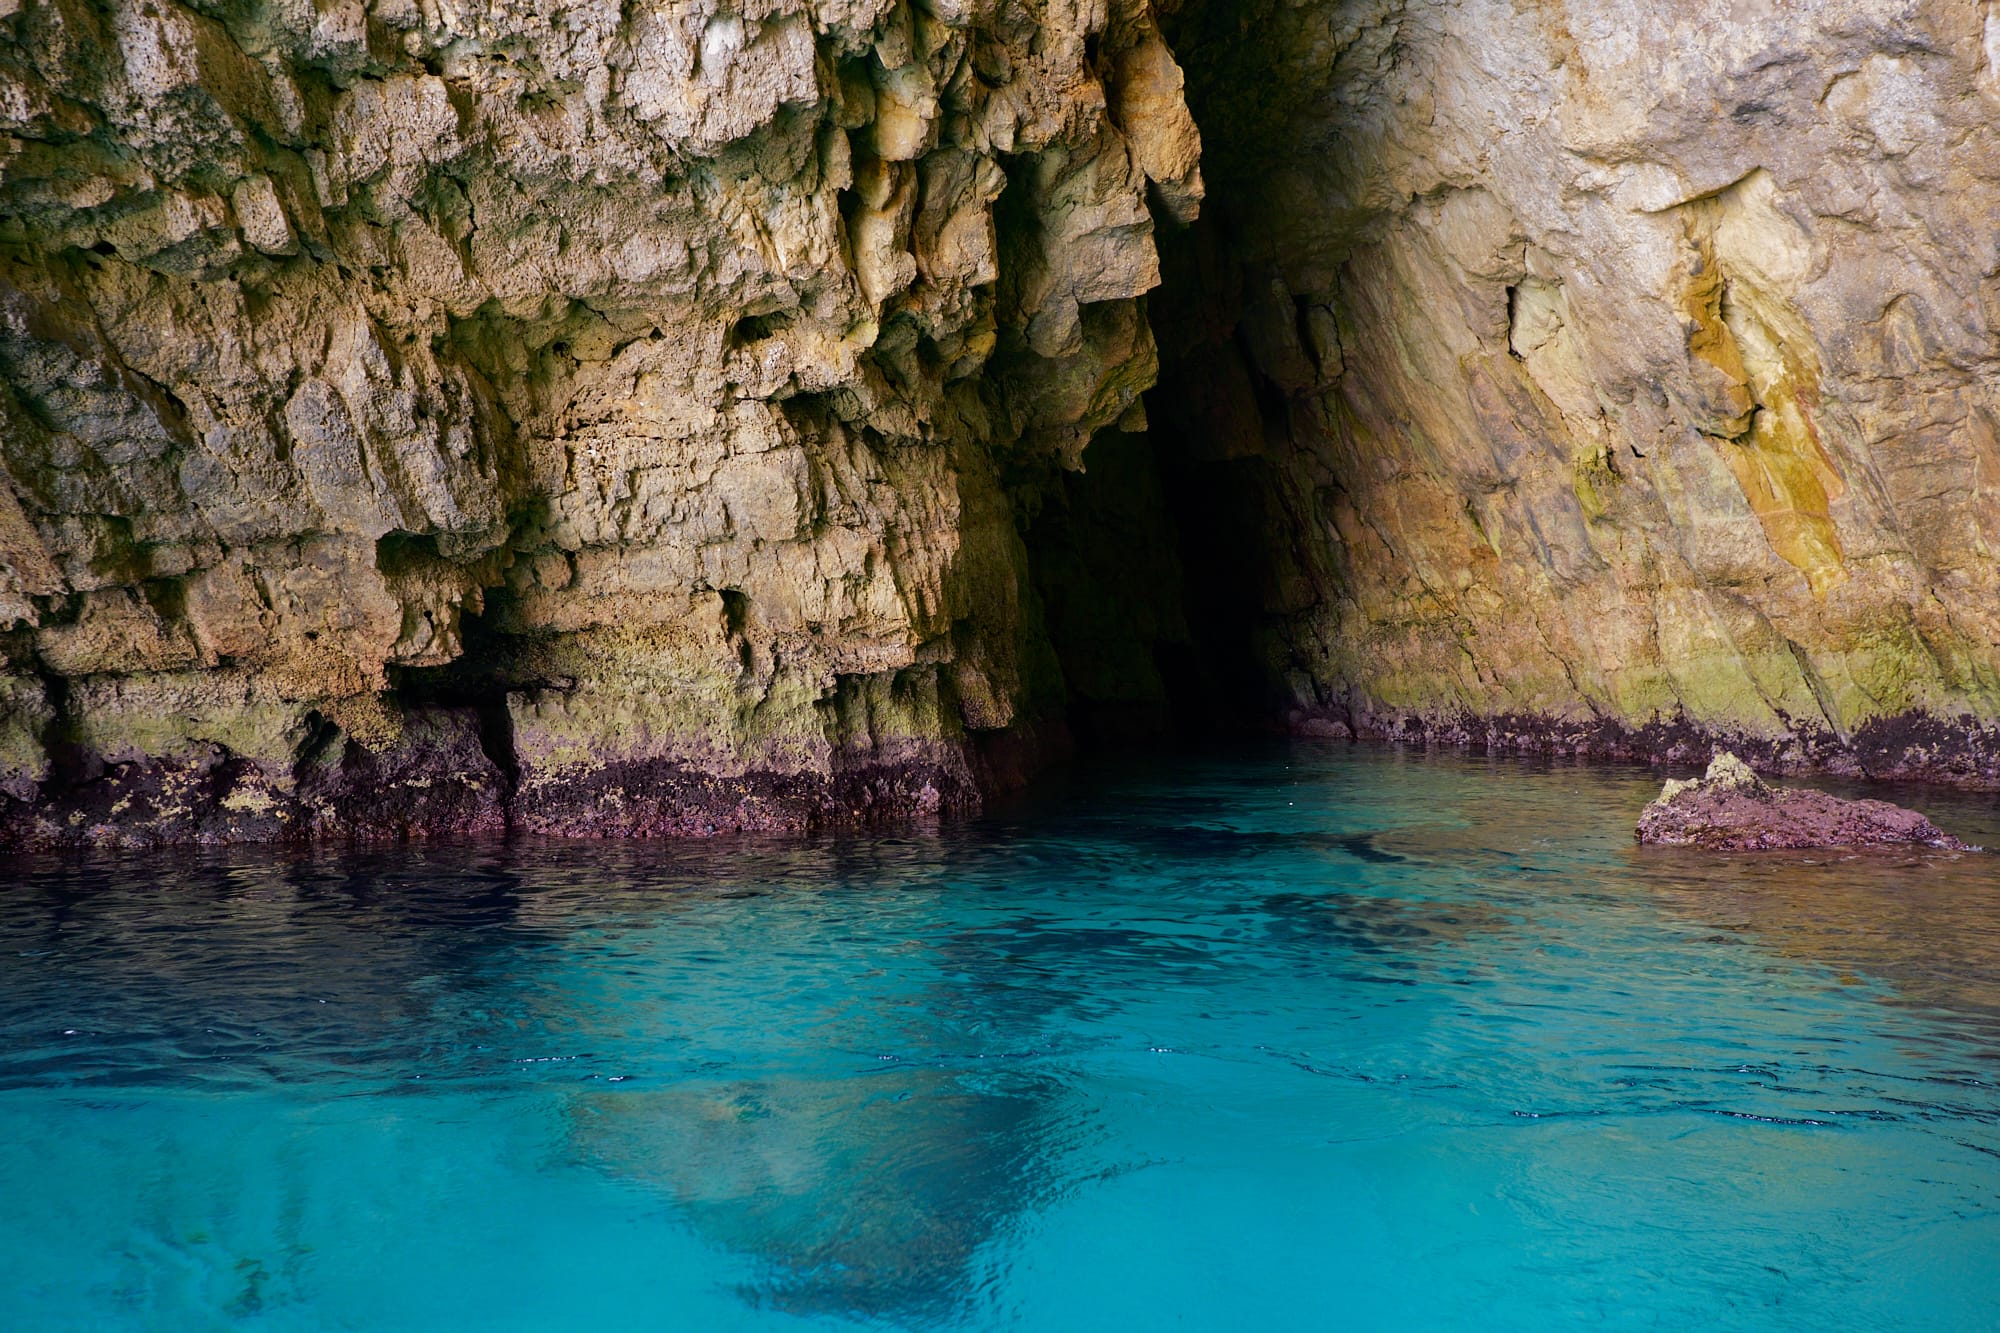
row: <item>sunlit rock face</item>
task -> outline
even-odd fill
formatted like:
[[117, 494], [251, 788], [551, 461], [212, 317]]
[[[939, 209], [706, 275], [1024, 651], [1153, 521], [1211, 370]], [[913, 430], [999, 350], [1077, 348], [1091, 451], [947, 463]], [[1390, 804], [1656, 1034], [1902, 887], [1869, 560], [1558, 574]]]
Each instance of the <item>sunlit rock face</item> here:
[[1147, 0], [779, 0], [537, 4], [0, 1], [0, 776], [7, 841], [41, 843], [403, 834], [513, 826], [549, 832], [707, 832], [944, 809], [975, 799], [977, 736], [1020, 734], [1062, 699], [1020, 537], [1020, 495], [1076, 466], [1091, 435], [1118, 422], [1137, 430], [1158, 363], [1139, 297], [1159, 282], [1153, 218], [1192, 219], [1202, 194], [1198, 136]]
[[1995, 402], [2000, 20], [1969, 4], [1195, 0], [730, 0], [615, 6], [0, 0], [0, 843], [137, 842], [474, 832], [655, 834], [801, 826], [965, 808], [1064, 714], [1107, 738], [1158, 728], [1175, 692], [1304, 731], [1684, 756], [1723, 741], [1760, 764], [2000, 783], [2000, 403]]
[[1166, 24], [1206, 139], [1209, 217], [1189, 243], [1168, 249], [1166, 294], [1153, 308], [1165, 366], [1153, 420], [1178, 426], [1188, 488], [1231, 522], [1261, 522], [1270, 538], [1212, 582], [1210, 609], [1247, 599], [1259, 675], [1295, 728], [1674, 754], [1727, 738], [1761, 762], [2000, 782], [2000, 351], [1994, 220], [2000, 204], [2000, 15], [1988, 4], [1827, 0], [1821, 3], [1185, 0]]

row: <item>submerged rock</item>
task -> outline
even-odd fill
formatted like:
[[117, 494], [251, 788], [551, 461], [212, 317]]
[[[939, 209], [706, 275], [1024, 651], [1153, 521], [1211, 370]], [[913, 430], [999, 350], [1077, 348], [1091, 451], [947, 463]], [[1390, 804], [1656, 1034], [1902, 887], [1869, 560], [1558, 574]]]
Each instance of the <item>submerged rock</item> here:
[[1814, 790], [1773, 788], [1765, 783], [1738, 757], [1727, 752], [1716, 755], [1702, 779], [1668, 780], [1661, 793], [1642, 813], [1635, 833], [1639, 843], [1690, 846], [1719, 851], [1822, 848], [1914, 844], [1957, 850], [1977, 850], [1938, 829], [1923, 815], [1886, 802], [1869, 799], [1845, 799]]

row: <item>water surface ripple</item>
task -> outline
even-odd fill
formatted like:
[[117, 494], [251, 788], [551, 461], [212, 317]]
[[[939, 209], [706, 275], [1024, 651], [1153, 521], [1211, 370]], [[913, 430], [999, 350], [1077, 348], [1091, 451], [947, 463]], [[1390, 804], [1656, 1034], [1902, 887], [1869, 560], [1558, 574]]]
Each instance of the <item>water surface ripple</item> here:
[[[2000, 872], [1982, 855], [1715, 856], [1635, 848], [1629, 828], [1658, 779], [1643, 772], [1307, 747], [1085, 772], [979, 823], [900, 837], [688, 845], [508, 844], [303, 858], [268, 852], [0, 864], [0, 1328], [41, 1329], [1420, 1328], [1992, 1329], [2000, 1326]], [[2000, 844], [1992, 799], [1922, 797], [1949, 832]]]

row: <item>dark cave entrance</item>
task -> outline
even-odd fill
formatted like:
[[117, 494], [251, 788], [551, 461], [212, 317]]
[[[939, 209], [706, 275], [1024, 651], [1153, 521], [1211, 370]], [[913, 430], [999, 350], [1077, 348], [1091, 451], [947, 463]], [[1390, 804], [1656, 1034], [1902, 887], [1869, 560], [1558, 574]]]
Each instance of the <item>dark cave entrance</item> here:
[[[1161, 382], [1145, 395], [1150, 425], [1142, 434], [1111, 429], [1096, 435], [1083, 455], [1083, 471], [1062, 473], [1044, 485], [1022, 529], [1049, 639], [1062, 668], [1068, 729], [1082, 747], [1094, 749], [1213, 740], [1277, 731], [1285, 712], [1279, 650], [1268, 611], [1276, 584], [1273, 534], [1285, 531], [1267, 456], [1217, 438], [1217, 406], [1204, 398], [1201, 379], [1167, 358], [1208, 297], [1180, 254], [1184, 290], [1154, 293], [1152, 322], [1162, 350]], [[1267, 414], [1252, 403], [1229, 427], [1262, 438]], [[1162, 231], [1162, 246], [1189, 250], [1198, 240]]]
[[[1160, 14], [1162, 35], [1181, 56], [1188, 105], [1201, 129], [1207, 190], [1198, 219], [1185, 226], [1156, 205], [1152, 220], [1162, 282], [1142, 300], [1160, 360], [1156, 384], [1144, 396], [1148, 427], [1142, 435], [1100, 434], [1083, 454], [1084, 470], [1043, 488], [1049, 499], [1023, 526], [1052, 644], [1064, 674], [1071, 732], [1086, 746], [1165, 738], [1198, 740], [1293, 731], [1300, 722], [1346, 711], [1345, 693], [1326, 681], [1328, 646], [1311, 639], [1339, 620], [1328, 603], [1342, 597], [1345, 555], [1331, 506], [1346, 489], [1339, 450], [1320, 447], [1327, 391], [1342, 375], [1337, 317], [1325, 300], [1310, 302], [1281, 280], [1268, 203], [1271, 164], [1289, 153], [1290, 126], [1309, 122], [1317, 89], [1280, 80], [1285, 29], [1277, 21], [1246, 25], [1243, 6], [1189, 0]], [[1339, 236], [1348, 219], [1300, 217], [1290, 223], [1302, 237]]]

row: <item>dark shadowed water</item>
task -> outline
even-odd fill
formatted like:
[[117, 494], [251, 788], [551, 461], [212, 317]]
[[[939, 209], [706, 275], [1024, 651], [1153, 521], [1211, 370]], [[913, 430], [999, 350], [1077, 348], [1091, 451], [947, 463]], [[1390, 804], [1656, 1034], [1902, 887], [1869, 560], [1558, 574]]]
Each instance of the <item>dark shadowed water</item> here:
[[[1658, 780], [1644, 773], [1303, 748], [1087, 773], [991, 819], [926, 835], [783, 844], [482, 846], [305, 859], [258, 853], [0, 864], [0, 1329], [1421, 1328], [1991, 1329], [2000, 1326], [2000, 858], [1938, 853], [1720, 858], [1634, 848], [1629, 829]], [[1927, 796], [1948, 831], [2000, 843], [1993, 801]]]

